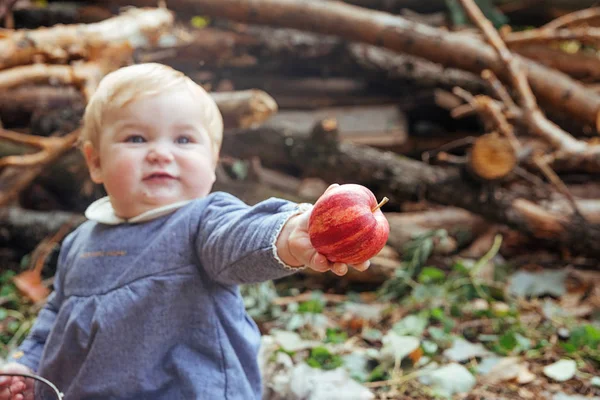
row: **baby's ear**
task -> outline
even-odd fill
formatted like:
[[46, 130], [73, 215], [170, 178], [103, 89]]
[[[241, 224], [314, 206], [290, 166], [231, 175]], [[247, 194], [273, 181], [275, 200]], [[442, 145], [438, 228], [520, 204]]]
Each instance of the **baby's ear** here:
[[101, 171], [100, 164], [100, 159], [99, 154], [93, 145], [90, 141], [86, 141], [83, 145], [82, 149], [90, 174], [91, 178], [93, 182], [98, 184], [102, 183]]

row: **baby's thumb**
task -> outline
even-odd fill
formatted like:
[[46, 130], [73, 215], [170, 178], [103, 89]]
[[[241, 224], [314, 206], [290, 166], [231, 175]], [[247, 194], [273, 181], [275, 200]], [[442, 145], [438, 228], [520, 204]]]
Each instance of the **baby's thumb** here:
[[11, 362], [0, 366], [0, 373], [32, 373], [31, 369], [24, 365], [19, 363], [13, 362]]

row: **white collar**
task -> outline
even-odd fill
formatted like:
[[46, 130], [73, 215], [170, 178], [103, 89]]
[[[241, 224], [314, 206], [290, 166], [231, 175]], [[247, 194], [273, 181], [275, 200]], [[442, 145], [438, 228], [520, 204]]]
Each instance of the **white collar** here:
[[85, 217], [90, 220], [109, 225], [116, 225], [126, 223], [136, 223], [149, 221], [168, 214], [184, 206], [193, 200], [187, 200], [167, 205], [150, 210], [131, 218], [127, 219], [121, 218], [116, 215], [108, 196], [95, 200], [86, 210], [85, 213]]

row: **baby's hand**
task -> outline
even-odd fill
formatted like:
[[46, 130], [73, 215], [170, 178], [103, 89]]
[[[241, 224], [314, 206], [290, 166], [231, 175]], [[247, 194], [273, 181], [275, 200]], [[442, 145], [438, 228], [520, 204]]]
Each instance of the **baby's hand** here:
[[[316, 249], [312, 246], [308, 232], [308, 223], [312, 209], [300, 214], [289, 219], [280, 237], [282, 241], [278, 241], [278, 246], [280, 256], [285, 255], [282, 259], [290, 265], [300, 266], [304, 265], [316, 271], [325, 272], [330, 270], [334, 273], [340, 276], [345, 275], [348, 271], [348, 265], [343, 263], [334, 263], [330, 261], [322, 254], [318, 253]], [[360, 264], [350, 266], [359, 271], [365, 271], [369, 266], [371, 262], [367, 261]], [[339, 185], [335, 184], [330, 186], [327, 190]]]
[[[21, 377], [0, 376], [0, 400], [33, 400], [34, 384], [32, 379]], [[27, 373], [31, 374], [32, 372], [29, 368], [21, 364], [15, 363], [10, 363], [0, 367], [0, 373]]]

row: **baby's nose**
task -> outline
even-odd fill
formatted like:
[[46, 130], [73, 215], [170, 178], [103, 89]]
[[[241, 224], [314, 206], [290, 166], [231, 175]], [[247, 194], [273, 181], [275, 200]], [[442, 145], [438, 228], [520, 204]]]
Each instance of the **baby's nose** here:
[[173, 156], [171, 152], [167, 149], [163, 147], [155, 147], [149, 150], [147, 157], [150, 162], [168, 162], [173, 161]]

